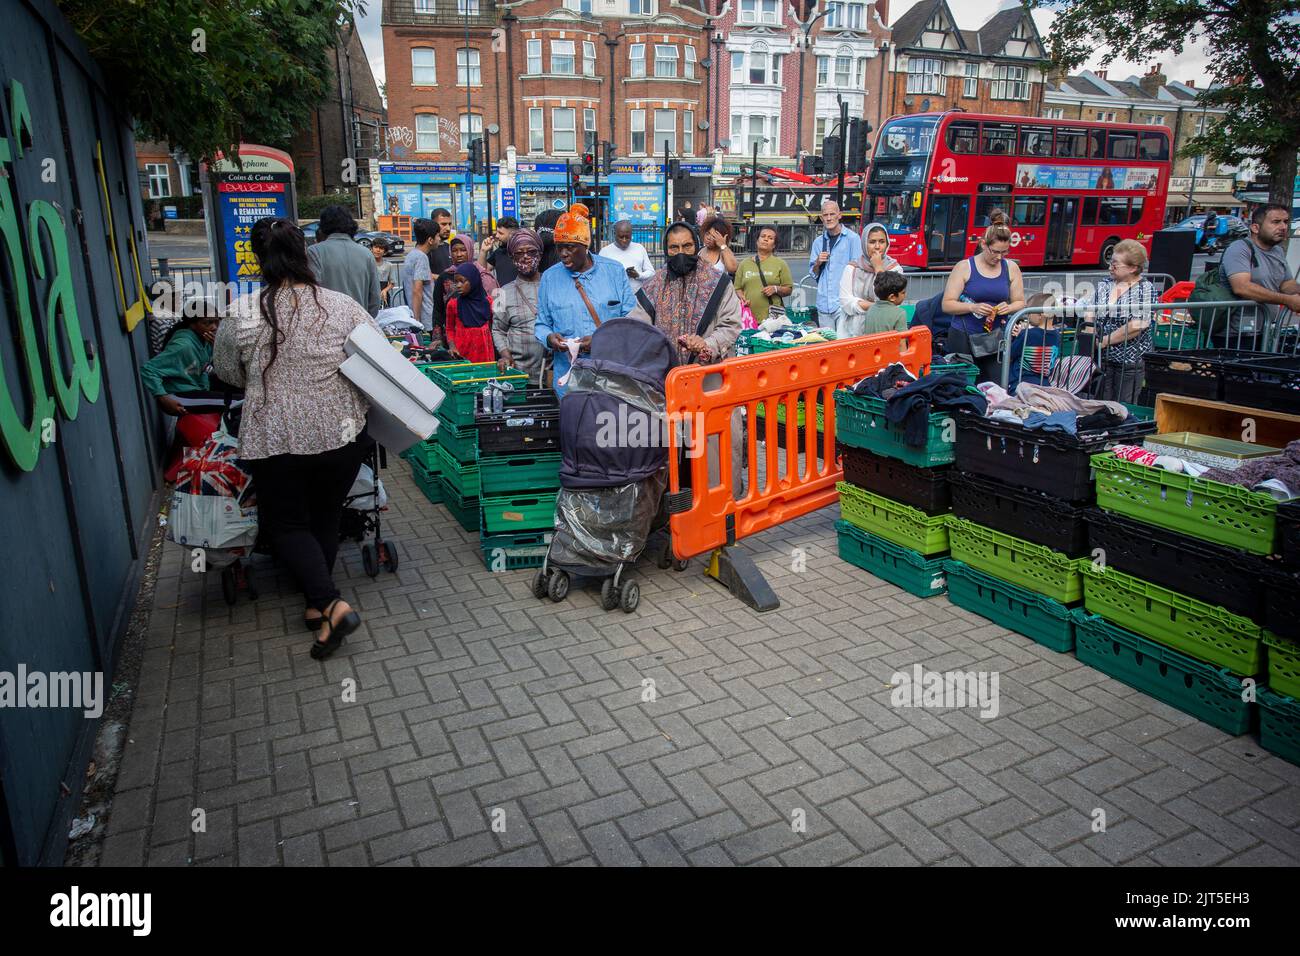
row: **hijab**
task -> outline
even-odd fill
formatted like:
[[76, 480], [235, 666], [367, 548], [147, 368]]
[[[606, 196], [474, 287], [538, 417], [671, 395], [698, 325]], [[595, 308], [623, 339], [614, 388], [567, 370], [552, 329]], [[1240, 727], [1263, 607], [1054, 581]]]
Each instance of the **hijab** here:
[[491, 320], [491, 306], [484, 289], [482, 277], [477, 266], [472, 261], [453, 267], [452, 272], [464, 278], [469, 286], [469, 292], [457, 297], [457, 317], [460, 324], [467, 328], [480, 328]]
[[859, 268], [868, 273], [873, 273], [874, 269], [869, 257], [868, 243], [871, 233], [878, 230], [884, 233], [886, 244], [885, 252], [882, 258], [883, 264], [883, 271], [892, 271], [899, 263], [889, 256], [890, 237], [887, 228], [879, 222], [871, 222], [861, 231], [863, 255], [857, 264]]

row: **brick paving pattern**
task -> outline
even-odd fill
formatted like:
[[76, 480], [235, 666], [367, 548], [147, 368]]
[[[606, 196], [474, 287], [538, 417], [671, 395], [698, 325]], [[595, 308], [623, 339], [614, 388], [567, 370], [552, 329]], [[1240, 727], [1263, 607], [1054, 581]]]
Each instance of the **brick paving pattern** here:
[[[830, 508], [744, 542], [782, 600], [781, 610], [759, 616], [701, 574], [699, 558], [684, 574], [640, 565], [641, 605], [635, 615], [600, 610], [597, 590], [576, 588], [560, 606], [531, 597], [531, 572], [490, 573], [483, 567], [477, 539], [421, 496], [401, 463], [384, 475], [392, 499], [385, 526], [401, 551], [399, 572], [367, 579], [354, 544], [341, 549], [339, 579], [366, 623], [327, 663], [310, 660], [299, 600], [268, 564], [259, 563], [261, 599], [226, 607], [216, 580], [191, 574], [180, 549], [169, 546], [160, 575], [141, 677], [101, 861], [105, 865], [637, 865], [836, 864], [1231, 865], [1300, 863], [1300, 769], [1268, 754], [1249, 736], [1233, 738], [1087, 667], [939, 599], [921, 600], [839, 560]], [[998, 671], [1001, 713], [983, 721], [975, 709], [892, 708], [889, 678], [917, 663], [934, 670]], [[191, 832], [195, 808], [204, 810], [206, 831]], [[1091, 830], [1096, 808], [1105, 810], [1105, 833]], [[806, 571], [792, 571], [794, 549], [806, 554]], [[655, 701], [642, 701], [647, 679], [654, 681]]]

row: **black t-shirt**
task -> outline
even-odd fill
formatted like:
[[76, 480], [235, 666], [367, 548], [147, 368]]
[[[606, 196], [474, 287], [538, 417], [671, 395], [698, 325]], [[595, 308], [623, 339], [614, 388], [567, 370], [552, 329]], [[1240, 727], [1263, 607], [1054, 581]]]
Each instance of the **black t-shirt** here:
[[487, 257], [494, 270], [498, 284], [502, 286], [515, 280], [518, 274], [512, 260], [504, 247], [497, 247]]
[[450, 247], [450, 242], [443, 242], [433, 247], [428, 254], [430, 260], [431, 270], [434, 276], [439, 276], [451, 268]]

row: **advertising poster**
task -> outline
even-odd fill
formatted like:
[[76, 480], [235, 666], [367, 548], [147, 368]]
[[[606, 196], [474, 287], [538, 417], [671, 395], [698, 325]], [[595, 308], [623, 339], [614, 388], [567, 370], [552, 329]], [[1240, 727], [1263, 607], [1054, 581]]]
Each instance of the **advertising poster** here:
[[1159, 169], [1151, 167], [1114, 167], [1017, 164], [1015, 187], [1021, 188], [1048, 188], [1072, 190], [1140, 190], [1154, 193], [1158, 187]]
[[391, 214], [414, 216], [422, 215], [420, 204], [421, 196], [419, 184], [387, 184], [386, 189], [386, 204]]
[[639, 184], [620, 184], [611, 187], [614, 194], [612, 202], [613, 208], [611, 221], [616, 222], [626, 219], [635, 225], [654, 225], [663, 221], [663, 185]]
[[502, 217], [513, 217], [518, 218], [518, 209], [516, 189], [513, 187], [501, 187], [501, 213]]
[[250, 237], [253, 224], [264, 217], [284, 217], [290, 215], [285, 184], [277, 182], [227, 182], [218, 183], [219, 208], [222, 225], [223, 250], [228, 275], [232, 281], [257, 283], [261, 281], [260, 267], [252, 251]]

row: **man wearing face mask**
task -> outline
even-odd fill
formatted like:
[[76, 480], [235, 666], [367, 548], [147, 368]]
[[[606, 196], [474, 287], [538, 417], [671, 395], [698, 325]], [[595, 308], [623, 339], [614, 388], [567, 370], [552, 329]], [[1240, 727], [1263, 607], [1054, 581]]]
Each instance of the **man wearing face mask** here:
[[[741, 300], [728, 275], [701, 263], [699, 259], [701, 244], [697, 228], [692, 224], [681, 221], [668, 227], [663, 238], [663, 246], [667, 255], [666, 268], [657, 272], [645, 282], [637, 295], [638, 306], [630, 316], [651, 322], [667, 333], [678, 346], [682, 363], [708, 364], [721, 361], [734, 354], [734, 346], [742, 327]], [[735, 409], [731, 423], [732, 495], [739, 500], [743, 493], [744, 465], [744, 420], [741, 409]], [[718, 483], [719, 463], [711, 457], [707, 464], [710, 486]], [[708, 376], [704, 384], [707, 389], [711, 384]]]
[[552, 351], [556, 393], [563, 394], [561, 382], [568, 373], [574, 355], [573, 342], [581, 352], [589, 347], [591, 334], [605, 320], [628, 315], [636, 307], [636, 300], [623, 267], [612, 260], [590, 254], [591, 232], [588, 208], [575, 203], [556, 223], [554, 237], [559, 261], [544, 272], [539, 284], [536, 338]]
[[492, 335], [499, 359], [498, 366], [502, 372], [510, 365], [528, 374], [530, 382], [540, 384], [544, 366], [544, 350], [535, 333], [538, 305], [540, 277], [539, 266], [543, 246], [541, 238], [532, 230], [520, 228], [511, 234], [506, 244], [506, 251], [517, 275], [514, 280], [501, 287], [494, 301]]

